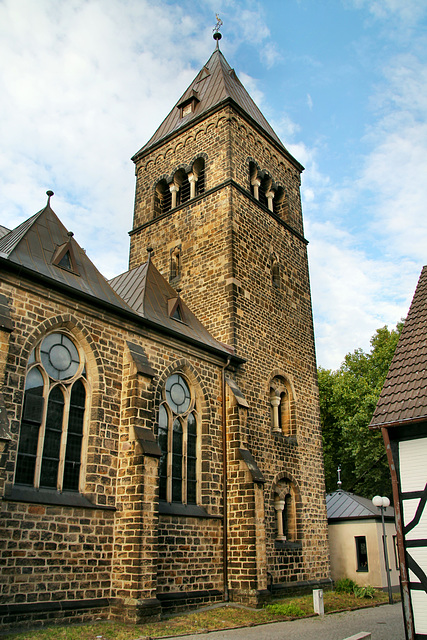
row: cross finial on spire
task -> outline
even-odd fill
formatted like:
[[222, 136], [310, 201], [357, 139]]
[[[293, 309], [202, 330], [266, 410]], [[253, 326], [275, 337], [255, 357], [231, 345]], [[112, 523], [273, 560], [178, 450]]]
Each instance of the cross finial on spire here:
[[214, 34], [213, 35], [214, 40], [216, 40], [216, 45], [218, 49], [219, 47], [219, 41], [222, 37], [221, 33], [219, 31], [223, 23], [218, 14], [216, 14], [216, 18], [217, 22], [213, 30]]

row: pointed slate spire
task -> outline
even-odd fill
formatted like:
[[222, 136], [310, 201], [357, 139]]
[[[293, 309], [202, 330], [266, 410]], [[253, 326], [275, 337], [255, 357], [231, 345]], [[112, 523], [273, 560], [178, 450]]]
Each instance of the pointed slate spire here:
[[[141, 156], [170, 137], [188, 125], [192, 125], [212, 112], [224, 106], [228, 103], [232, 104], [266, 133], [271, 138], [284, 149], [286, 149], [242, 84], [220, 50], [218, 45], [221, 35], [218, 31], [213, 35], [217, 43], [217, 47], [209, 59], [149, 141], [132, 158], [134, 162]], [[184, 109], [191, 104], [192, 109]]]

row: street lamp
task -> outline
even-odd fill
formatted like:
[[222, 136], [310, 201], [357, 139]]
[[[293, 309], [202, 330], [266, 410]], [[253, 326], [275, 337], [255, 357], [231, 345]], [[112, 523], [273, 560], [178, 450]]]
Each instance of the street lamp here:
[[388, 589], [389, 601], [390, 604], [393, 604], [392, 591], [391, 587], [390, 572], [388, 555], [387, 544], [387, 538], [385, 528], [384, 513], [384, 509], [390, 505], [390, 500], [386, 497], [382, 497], [377, 495], [373, 497], [372, 501], [373, 505], [379, 508], [381, 512], [383, 535], [383, 547]]

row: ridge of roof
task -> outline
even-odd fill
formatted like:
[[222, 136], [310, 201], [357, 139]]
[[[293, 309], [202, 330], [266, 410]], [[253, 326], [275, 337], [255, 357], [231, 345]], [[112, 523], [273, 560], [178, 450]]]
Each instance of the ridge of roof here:
[[[147, 151], [151, 148], [193, 121], [198, 119], [214, 108], [228, 100], [232, 100], [272, 138], [279, 145], [288, 153], [285, 147], [243, 85], [238, 78], [234, 70], [230, 66], [219, 48], [216, 48], [205, 65], [201, 69], [150, 139], [132, 158], [135, 162], [139, 155]], [[189, 114], [182, 117], [179, 107], [194, 98], [197, 104]]]
[[30, 228], [37, 219], [50, 205], [46, 205], [45, 207], [23, 222], [14, 229], [7, 232], [0, 240], [0, 254], [3, 257], [7, 257], [11, 254]]
[[[176, 291], [167, 281], [158, 270], [151, 259], [137, 267], [110, 279], [109, 283], [115, 291], [129, 306], [134, 312], [149, 321], [168, 330], [186, 337], [228, 355], [233, 355], [233, 350], [214, 338], [188, 307]], [[179, 300], [179, 305], [183, 316], [181, 321], [170, 314], [170, 300]]]
[[427, 272], [427, 266], [423, 266], [409, 310], [387, 375], [369, 426], [373, 428], [389, 425], [407, 424], [413, 422], [427, 421]]
[[4, 237], [5, 235], [9, 234], [11, 230], [8, 228], [2, 225], [0, 225], [0, 239]]
[[[326, 498], [327, 514], [328, 519], [337, 519], [341, 518], [346, 519], [373, 517], [377, 518], [381, 516], [378, 508], [374, 506], [371, 500], [342, 490], [337, 491], [327, 494]], [[385, 517], [394, 517], [394, 508], [390, 506], [384, 509], [384, 513]]]

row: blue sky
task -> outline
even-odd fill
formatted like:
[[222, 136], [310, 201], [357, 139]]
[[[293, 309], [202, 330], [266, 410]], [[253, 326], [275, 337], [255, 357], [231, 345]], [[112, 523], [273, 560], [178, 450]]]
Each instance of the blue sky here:
[[202, 0], [197, 4], [188, 0], [0, 0], [0, 224], [12, 228], [44, 206], [46, 189], [55, 191], [52, 207], [107, 278], [126, 270], [133, 204], [134, 174], [130, 158], [148, 139], [213, 51], [212, 31], [217, 11], [223, 21], [221, 50], [288, 149], [305, 166], [302, 187], [305, 233], [308, 240], [318, 364], [337, 369], [346, 353], [360, 347], [368, 350], [370, 337], [379, 326], [394, 324], [407, 313], [421, 268], [427, 261], [427, 4], [422, 0]]

